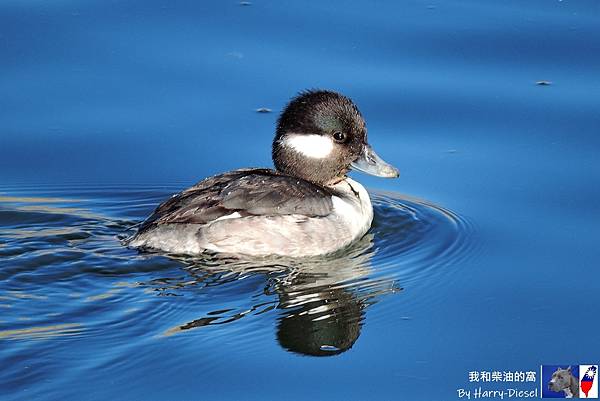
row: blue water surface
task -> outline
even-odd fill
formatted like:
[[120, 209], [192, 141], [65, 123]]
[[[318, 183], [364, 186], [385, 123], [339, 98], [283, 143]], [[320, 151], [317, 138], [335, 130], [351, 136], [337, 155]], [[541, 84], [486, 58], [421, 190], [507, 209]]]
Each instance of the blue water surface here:
[[[468, 378], [469, 371], [537, 371], [541, 365], [600, 363], [596, 298], [600, 289], [600, 3], [596, 1], [379, 1], [375, 2], [215, 1], [5, 1], [0, 3], [0, 392], [1, 400], [167, 400], [327, 399], [332, 400], [455, 400], [458, 389], [475, 386]], [[122, 239], [165, 198], [207, 176], [240, 167], [271, 165], [270, 150], [277, 115], [292, 95], [307, 87], [338, 90], [355, 100], [367, 122], [371, 144], [385, 160], [401, 169], [400, 180], [385, 180], [354, 174], [373, 194], [376, 222], [367, 237], [341, 254], [310, 261], [277, 260], [254, 262], [139, 253], [122, 245]], [[534, 383], [480, 384], [485, 388], [540, 388], [540, 378]]]

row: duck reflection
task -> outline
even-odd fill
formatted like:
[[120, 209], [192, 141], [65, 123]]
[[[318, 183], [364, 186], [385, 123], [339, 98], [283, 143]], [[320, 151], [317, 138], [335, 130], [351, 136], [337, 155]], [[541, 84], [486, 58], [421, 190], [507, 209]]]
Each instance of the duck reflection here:
[[339, 354], [351, 348], [359, 336], [364, 314], [365, 303], [349, 291], [339, 289], [323, 290], [313, 293], [303, 299], [295, 298], [293, 294], [282, 292], [280, 296], [280, 307], [288, 313], [280, 317], [277, 330], [277, 338], [281, 346], [290, 351], [306, 355], [323, 356]]
[[[399, 290], [390, 279], [371, 280], [368, 275], [372, 272], [370, 261], [374, 253], [373, 239], [372, 235], [367, 235], [355, 245], [341, 253], [317, 259], [296, 260], [268, 259], [245, 261], [231, 259], [225, 264], [222, 257], [199, 261], [186, 260], [192, 273], [207, 286], [212, 286], [224, 280], [228, 282], [236, 279], [231, 273], [249, 274], [267, 273], [269, 284], [264, 291], [265, 296], [276, 296], [276, 301], [258, 304], [248, 310], [223, 316], [223, 312], [230, 312], [230, 310], [212, 312], [203, 317], [170, 329], [166, 334], [170, 335], [180, 331], [208, 325], [229, 323], [252, 313], [257, 314], [276, 309], [281, 312], [277, 322], [277, 339], [282, 348], [295, 353], [314, 356], [328, 356], [340, 354], [351, 348], [358, 338], [365, 318], [365, 308], [376, 301], [378, 296]], [[198, 269], [204, 271], [212, 269], [213, 273], [208, 275], [199, 274]], [[227, 268], [228, 272], [224, 274], [222, 268]], [[216, 283], [213, 274], [219, 277]], [[212, 284], [205, 284], [208, 279]], [[218, 267], [218, 273], [213, 270]]]

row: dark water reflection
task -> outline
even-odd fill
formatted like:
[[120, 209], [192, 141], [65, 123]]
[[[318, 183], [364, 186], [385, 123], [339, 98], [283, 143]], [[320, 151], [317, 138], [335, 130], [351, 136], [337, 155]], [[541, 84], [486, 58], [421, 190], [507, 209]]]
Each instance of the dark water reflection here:
[[[250, 314], [259, 315], [277, 308], [280, 312], [277, 327], [277, 339], [283, 348], [296, 353], [317, 356], [336, 355], [349, 349], [359, 337], [364, 315], [364, 309], [382, 295], [400, 290], [393, 277], [372, 280], [368, 278], [372, 271], [371, 261], [374, 246], [373, 234], [369, 234], [350, 248], [331, 256], [301, 260], [293, 260], [280, 258], [249, 261], [230, 260], [217, 256], [209, 260], [183, 260], [189, 265], [186, 269], [190, 277], [184, 284], [164, 282], [159, 290], [173, 294], [170, 290], [177, 291], [183, 286], [198, 286], [209, 282], [212, 287], [238, 278], [242, 274], [260, 274], [267, 277], [263, 293], [275, 300], [254, 305], [249, 309], [241, 312], [234, 309], [217, 310], [209, 312], [204, 316], [170, 329], [164, 334], [168, 335], [209, 325], [232, 323]], [[206, 266], [213, 264], [212, 268], [208, 271]], [[161, 280], [154, 280], [153, 285]]]
[[369, 273], [369, 255], [363, 255], [362, 260], [343, 258], [332, 263], [323, 264], [311, 271], [300, 270], [292, 277], [287, 277], [274, 287], [279, 299], [279, 307], [284, 310], [284, 315], [278, 318], [277, 338], [281, 346], [290, 351], [308, 355], [321, 356], [334, 355], [347, 351], [358, 339], [365, 315], [364, 309], [382, 295], [397, 290], [394, 281], [390, 279], [368, 284], [368, 289], [363, 286], [362, 291], [355, 291], [352, 287], [344, 289], [343, 282], [358, 280]]

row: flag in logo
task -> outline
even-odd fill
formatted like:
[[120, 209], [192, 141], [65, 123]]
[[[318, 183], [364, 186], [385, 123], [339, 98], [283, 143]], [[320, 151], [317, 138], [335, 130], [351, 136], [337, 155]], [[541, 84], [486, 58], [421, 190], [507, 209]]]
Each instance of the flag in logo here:
[[598, 365], [579, 365], [579, 371], [581, 380], [580, 383], [580, 394], [579, 394], [581, 398], [598, 398], [598, 381], [596, 375], [598, 369]]

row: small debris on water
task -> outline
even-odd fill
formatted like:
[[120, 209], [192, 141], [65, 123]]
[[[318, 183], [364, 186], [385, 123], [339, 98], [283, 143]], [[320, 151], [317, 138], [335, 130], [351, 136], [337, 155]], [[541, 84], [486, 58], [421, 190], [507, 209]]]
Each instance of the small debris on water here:
[[241, 6], [251, 6], [252, 4], [251, 2], [247, 1], [240, 1], [239, 4]]
[[551, 81], [543, 80], [538, 80], [540, 81], [536, 81], [536, 85], [543, 86], [548, 86], [552, 84], [552, 82]]
[[256, 112], [259, 113], [271, 113], [272, 111], [272, 109], [264, 107], [259, 108], [255, 109]]
[[456, 149], [448, 149], [444, 152], [447, 153], [453, 154], [458, 152], [458, 150]]
[[233, 58], [238, 59], [242, 59], [244, 57], [243, 54], [243, 53], [235, 51], [227, 53], [227, 56]]

